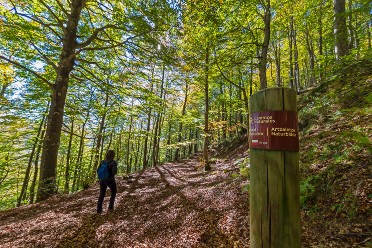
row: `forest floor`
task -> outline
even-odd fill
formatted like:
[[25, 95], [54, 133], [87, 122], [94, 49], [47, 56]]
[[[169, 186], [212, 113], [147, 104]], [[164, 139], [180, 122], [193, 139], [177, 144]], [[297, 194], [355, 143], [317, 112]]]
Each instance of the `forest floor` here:
[[[97, 184], [86, 190], [68, 195], [58, 195], [46, 201], [6, 211], [0, 213], [0, 247], [155, 247], [230, 247], [234, 248], [249, 247], [249, 209], [247, 188], [248, 182], [247, 178], [240, 175], [242, 164], [248, 156], [246, 140], [239, 146], [235, 145], [214, 161], [211, 172], [204, 172], [197, 157], [174, 163], [166, 163], [123, 178], [117, 176], [118, 191], [115, 210], [111, 212], [104, 211], [102, 215], [96, 214], [96, 203], [99, 192], [99, 188]], [[324, 232], [319, 225], [308, 218], [302, 212], [302, 241], [303, 247], [360, 247], [354, 241], [346, 242], [330, 232]], [[110, 192], [108, 192], [104, 202], [107, 204]]]
[[[242, 191], [242, 187], [247, 184], [247, 179], [231, 176], [234, 172], [239, 174], [239, 166], [233, 164], [234, 160], [216, 159], [211, 172], [204, 172], [197, 157], [175, 163], [167, 163], [148, 169], [125, 178], [117, 177], [118, 190], [114, 212], [105, 212], [101, 215], [96, 214], [96, 204], [99, 191], [98, 184], [86, 190], [71, 195], [58, 195], [44, 202], [0, 212], [0, 247], [160, 247], [248, 247], [249, 239], [249, 210], [247, 193]], [[247, 146], [244, 145], [234, 151], [235, 157], [247, 157]], [[104, 204], [108, 203], [110, 191], [108, 190]]]

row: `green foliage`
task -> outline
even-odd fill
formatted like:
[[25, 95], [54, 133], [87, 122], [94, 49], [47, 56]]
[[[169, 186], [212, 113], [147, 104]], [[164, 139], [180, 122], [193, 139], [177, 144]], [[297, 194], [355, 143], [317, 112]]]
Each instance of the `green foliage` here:
[[[58, 157], [57, 176], [58, 188], [63, 189], [67, 181], [71, 192], [89, 187], [95, 166], [107, 149], [115, 149], [121, 173], [142, 169], [145, 161], [151, 166], [174, 158], [175, 151], [179, 149], [182, 159], [201, 149], [204, 136], [205, 87], [207, 66], [209, 81], [209, 126], [210, 148], [218, 147], [241, 136], [248, 124], [249, 94], [258, 90], [258, 65], [263, 39], [262, 1], [203, 1], [199, 2], [151, 1], [114, 2], [107, 4], [93, 0], [83, 8], [78, 28], [76, 58], [69, 82]], [[370, 86], [356, 87], [369, 71], [368, 33], [362, 26], [370, 22], [370, 5], [363, 1], [353, 1], [352, 12], [359, 20], [351, 23], [352, 29], [358, 39], [348, 57], [340, 64], [335, 63], [334, 55], [333, 14], [332, 1], [272, 1], [271, 38], [267, 68], [268, 86], [275, 86], [280, 73], [281, 84], [288, 87], [290, 80], [289, 68], [298, 62], [299, 89], [321, 85], [309, 94], [300, 96], [303, 103], [300, 113], [300, 126], [302, 133], [311, 144], [306, 145], [303, 164], [347, 163], [358, 153], [364, 155], [371, 151], [366, 128], [349, 117], [357, 113], [364, 120], [371, 112], [370, 105], [372, 98]], [[14, 206], [30, 157], [33, 161], [24, 204], [30, 194], [30, 183], [35, 171], [34, 164], [40, 162], [40, 158], [31, 157], [37, 131], [37, 125], [48, 110], [46, 106], [51, 94], [50, 84], [55, 83], [65, 32], [65, 28], [70, 6], [64, 6], [55, 1], [15, 1], [0, 5], [0, 68], [0, 129], [0, 180], [6, 176], [0, 188], [5, 208]], [[237, 162], [240, 171], [232, 177], [249, 177], [248, 158]], [[293, 16], [297, 46], [290, 48], [289, 29], [289, 16]], [[303, 185], [304, 194], [310, 194], [312, 180]], [[351, 82], [340, 82], [348, 75], [359, 75]], [[333, 120], [338, 126], [331, 124], [321, 130], [320, 123]], [[310, 68], [311, 53], [315, 55], [314, 68]], [[328, 145], [317, 147], [318, 140]], [[342, 125], [355, 126], [346, 130]], [[208, 64], [206, 58], [207, 50], [209, 54]], [[295, 50], [299, 58], [294, 59]]]
[[319, 177], [320, 176], [315, 175], [314, 176], [310, 176], [306, 178], [300, 182], [300, 206], [303, 208], [306, 204], [308, 200], [312, 197], [315, 190], [315, 186], [318, 181]]

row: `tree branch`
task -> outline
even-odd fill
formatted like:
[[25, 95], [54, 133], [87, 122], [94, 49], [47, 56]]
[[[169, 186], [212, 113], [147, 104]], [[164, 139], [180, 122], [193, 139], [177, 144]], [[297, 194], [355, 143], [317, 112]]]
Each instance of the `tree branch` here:
[[45, 83], [52, 89], [54, 89], [54, 85], [50, 83], [49, 82], [49, 81], [40, 75], [36, 72], [17, 62], [7, 58], [1, 55], [0, 54], [0, 59], [2, 59], [10, 63], [27, 71], [31, 73], [35, 76], [40, 79]]
[[31, 44], [38, 52], [47, 62], [50, 65], [57, 71], [58, 67], [47, 57], [49, 56], [44, 55], [36, 45], [31, 41], [30, 42]]
[[61, 27], [64, 32], [65, 30], [65, 26], [64, 28], [63, 23], [61, 19], [59, 19], [59, 18], [52, 10], [43, 0], [39, 0], [44, 7], [48, 9], [48, 10], [51, 14], [57, 21], [59, 25], [59, 27]]
[[104, 31], [105, 30], [109, 28], [112, 28], [121, 29], [112, 24], [109, 24], [102, 27], [95, 29], [92, 34], [85, 42], [81, 43], [78, 44], [76, 48], [79, 49], [81, 49], [89, 45], [98, 37], [99, 33]]

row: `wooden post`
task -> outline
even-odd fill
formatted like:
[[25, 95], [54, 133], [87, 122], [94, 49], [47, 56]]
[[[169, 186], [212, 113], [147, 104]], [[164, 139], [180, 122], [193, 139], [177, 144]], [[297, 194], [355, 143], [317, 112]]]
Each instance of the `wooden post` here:
[[268, 88], [260, 91], [251, 96], [250, 104], [251, 108], [250, 129], [250, 157], [251, 161], [250, 174], [250, 247], [295, 248], [301, 247], [300, 201], [299, 174], [298, 129], [296, 106], [296, 92], [288, 88]]

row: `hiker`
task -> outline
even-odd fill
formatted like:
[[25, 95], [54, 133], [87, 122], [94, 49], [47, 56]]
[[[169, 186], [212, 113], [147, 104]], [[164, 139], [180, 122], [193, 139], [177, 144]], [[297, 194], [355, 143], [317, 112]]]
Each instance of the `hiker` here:
[[111, 211], [114, 209], [114, 203], [117, 190], [116, 185], [115, 176], [117, 172], [117, 163], [114, 159], [116, 153], [112, 150], [108, 150], [106, 154], [105, 160], [101, 161], [101, 162], [97, 170], [97, 172], [99, 180], [100, 188], [100, 194], [98, 199], [97, 208], [97, 213], [102, 213], [102, 207], [107, 188], [108, 187], [110, 188], [111, 194], [108, 210]]

